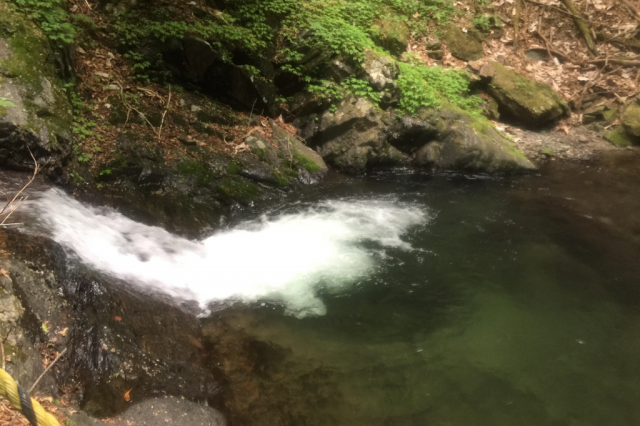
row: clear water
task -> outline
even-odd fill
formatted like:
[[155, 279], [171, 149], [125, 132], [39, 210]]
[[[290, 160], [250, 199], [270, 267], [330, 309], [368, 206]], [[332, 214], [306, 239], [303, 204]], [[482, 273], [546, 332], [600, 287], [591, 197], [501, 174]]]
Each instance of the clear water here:
[[426, 225], [409, 228], [402, 237], [414, 250], [388, 248], [372, 274], [362, 278], [346, 292], [321, 294], [327, 315], [295, 319], [270, 305], [221, 313], [211, 329], [228, 329], [227, 335], [243, 335], [265, 345], [261, 362], [252, 361], [249, 354], [227, 369], [238, 411], [249, 410], [254, 424], [354, 425], [490, 425], [640, 425], [640, 168], [638, 157], [598, 165], [552, 165], [537, 176], [506, 180], [466, 179], [457, 177], [383, 176], [340, 184], [330, 196], [324, 188], [321, 197], [397, 197], [398, 202], [422, 206], [432, 217]]
[[640, 425], [640, 156], [631, 154], [590, 165], [552, 164], [536, 176], [498, 179], [389, 174], [331, 181], [284, 207], [269, 209], [261, 219], [244, 220], [202, 242], [187, 241], [151, 227], [136, 224], [111, 211], [86, 208], [69, 199], [41, 197], [31, 205], [53, 236], [95, 267], [144, 286], [195, 300], [214, 311], [204, 328], [222, 355], [221, 368], [227, 378], [227, 408], [254, 425], [434, 426], [565, 425]]

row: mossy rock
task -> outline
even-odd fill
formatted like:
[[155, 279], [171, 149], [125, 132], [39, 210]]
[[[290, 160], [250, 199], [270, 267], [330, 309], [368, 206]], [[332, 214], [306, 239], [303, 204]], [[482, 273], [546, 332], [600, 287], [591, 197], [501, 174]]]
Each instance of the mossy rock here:
[[73, 120], [71, 109], [67, 96], [51, 59], [54, 55], [49, 41], [33, 23], [16, 11], [14, 6], [5, 0], [0, 0], [0, 28], [6, 29], [0, 33], [0, 97], [9, 99], [15, 106], [5, 107], [0, 113], [0, 156], [3, 165], [13, 168], [33, 168], [30, 149], [40, 164], [51, 169], [60, 167], [70, 153], [71, 136], [70, 132]]
[[536, 81], [513, 70], [505, 67], [497, 62], [493, 61], [484, 66], [481, 72], [492, 76], [488, 91], [491, 96], [497, 101], [500, 106], [501, 113], [531, 127], [537, 127], [542, 126], [562, 117], [568, 116], [570, 111], [568, 106], [550, 86]]
[[371, 28], [371, 35], [376, 44], [388, 51], [395, 56], [399, 56], [407, 50], [407, 46], [411, 38], [411, 34], [405, 22], [397, 19], [392, 19], [384, 18], [377, 21]]
[[625, 130], [628, 134], [637, 138], [640, 138], [640, 105], [634, 102], [628, 106], [624, 112], [621, 117], [621, 123]]
[[483, 57], [484, 53], [482, 43], [475, 38], [465, 33], [458, 27], [455, 24], [451, 23], [445, 27], [444, 39], [451, 53], [454, 57], [464, 61], [473, 61], [478, 60]]
[[216, 188], [223, 196], [226, 199], [230, 201], [237, 201], [246, 204], [256, 200], [264, 193], [258, 186], [244, 180], [236, 178], [226, 178], [219, 182]]
[[604, 138], [616, 146], [622, 148], [629, 147], [634, 145], [634, 139], [627, 133], [623, 127], [620, 126], [604, 134]]

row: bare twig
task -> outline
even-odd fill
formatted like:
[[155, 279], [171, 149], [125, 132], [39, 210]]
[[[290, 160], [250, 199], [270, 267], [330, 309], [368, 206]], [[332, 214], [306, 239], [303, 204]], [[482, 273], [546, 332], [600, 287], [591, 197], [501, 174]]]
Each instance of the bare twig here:
[[2, 369], [6, 371], [6, 367], [4, 345], [5, 338], [2, 338], [0, 344], [0, 354], [2, 358]]
[[[0, 212], [0, 216], [6, 214], [5, 218], [0, 222], [0, 226], [5, 226], [5, 223], [11, 215], [28, 197], [23, 197], [19, 200], [17, 205], [14, 204], [18, 198], [35, 179], [37, 174], [39, 170], [39, 166], [36, 159], [31, 151], [27, 145], [27, 148], [34, 162], [34, 173], [30, 180], [25, 184], [22, 188], [4, 207]], [[9, 209], [11, 210], [7, 213], [4, 213]]]
[[578, 18], [583, 20], [586, 22], [593, 24], [593, 22], [582, 17], [566, 11], [562, 9], [552, 5], [548, 5], [543, 3], [538, 2], [534, 0], [526, 0], [527, 2], [540, 6], [544, 7], [551, 8], [559, 12], [573, 17], [574, 18]]
[[514, 24], [514, 47], [516, 50], [519, 46], [519, 37], [520, 27], [521, 5], [521, 1], [523, 0], [515, 0], [516, 14], [515, 13]]
[[165, 106], [165, 111], [163, 112], [161, 121], [160, 126], [158, 130], [158, 139], [160, 142], [161, 137], [161, 134], [165, 118], [166, 115], [170, 107], [171, 100], [172, 94], [171, 87], [169, 87], [169, 93], [167, 102]]
[[67, 351], [66, 347], [62, 352], [60, 352], [54, 360], [42, 373], [31, 387], [28, 392], [30, 395], [36, 387], [40, 381], [44, 376], [57, 362]]
[[248, 124], [249, 126], [251, 125], [252, 117], [252, 116], [256, 102], [257, 102], [257, 98], [256, 98], [253, 103], [250, 115]]
[[559, 57], [571, 63], [578, 65], [582, 65], [582, 62], [575, 60], [563, 53], [559, 51], [555, 50], [550, 47], [551, 45], [548, 39], [538, 30], [534, 32], [544, 41], [546, 49], [550, 58], [554, 55]]

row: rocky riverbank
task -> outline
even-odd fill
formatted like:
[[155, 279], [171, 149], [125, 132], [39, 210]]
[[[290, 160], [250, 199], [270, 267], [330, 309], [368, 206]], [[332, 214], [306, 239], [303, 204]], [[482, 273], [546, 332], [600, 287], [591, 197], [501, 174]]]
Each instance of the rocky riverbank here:
[[[457, 26], [422, 6], [409, 14], [385, 2], [386, 15], [369, 14], [354, 24], [338, 11], [317, 22], [325, 14], [267, 2], [249, 11], [231, 2], [185, 2], [170, 6], [154, 2], [103, 1], [70, 7], [55, 1], [44, 11], [41, 3], [0, 1], [0, 168], [32, 171], [34, 158], [48, 180], [94, 206], [112, 206], [130, 218], [196, 239], [226, 225], [235, 214], [286, 198], [292, 192], [323, 181], [329, 169], [354, 176], [383, 170], [496, 174], [527, 173], [552, 160], [590, 160], [607, 151], [636, 150], [640, 140], [640, 105], [634, 95], [617, 104], [583, 95], [578, 104], [564, 100], [552, 86], [516, 69], [508, 60], [486, 53], [499, 27], [495, 19], [482, 31], [461, 21]], [[204, 328], [193, 307], [130, 290], [126, 284], [92, 271], [50, 239], [1, 230], [0, 318], [8, 371], [23, 384], [33, 383], [49, 362], [66, 347], [68, 354], [42, 381], [38, 390], [96, 417], [115, 417], [133, 402], [168, 394], [217, 407], [235, 424], [248, 424], [242, 414], [243, 404], [251, 405], [261, 385], [251, 372], [242, 385], [243, 398], [222, 394], [229, 373], [238, 377], [263, 365], [243, 348], [256, 342], [222, 332], [213, 320]], [[179, 400], [161, 401], [169, 417], [184, 411], [200, 419], [196, 406], [176, 409]], [[140, 425], [153, 406], [149, 403], [130, 418]], [[278, 350], [261, 346], [255, 351], [278, 358]], [[248, 357], [232, 365], [225, 364], [236, 352]], [[210, 424], [222, 424], [213, 410], [206, 410]], [[580, 117], [581, 126], [568, 127], [569, 116]], [[452, 57], [464, 64], [461, 68], [445, 67]], [[442, 14], [453, 14], [453, 6], [442, 7]]]

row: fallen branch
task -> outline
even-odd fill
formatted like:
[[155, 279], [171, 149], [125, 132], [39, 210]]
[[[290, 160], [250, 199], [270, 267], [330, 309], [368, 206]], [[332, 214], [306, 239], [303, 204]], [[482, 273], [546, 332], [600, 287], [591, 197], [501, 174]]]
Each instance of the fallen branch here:
[[610, 64], [614, 64], [626, 66], [640, 66], [640, 60], [630, 60], [618, 59], [612, 58], [614, 59], [608, 58], [610, 59], [597, 59], [588, 61], [589, 64], [603, 64], [601, 63]]
[[555, 50], [550, 47], [550, 43], [548, 40], [540, 31], [536, 30], [535, 33], [544, 41], [546, 49], [548, 53], [550, 58], [553, 55], [557, 56], [568, 62], [578, 65], [583, 65], [582, 61], [575, 60], [563, 53], [559, 51]]
[[521, 5], [521, 1], [523, 0], [515, 0], [516, 14], [515, 13], [514, 24], [514, 47], [516, 50], [519, 46], [519, 37], [520, 27]]
[[573, 16], [574, 21], [576, 25], [582, 34], [584, 39], [587, 45], [589, 52], [594, 56], [598, 56], [599, 53], [596, 45], [593, 39], [591, 31], [587, 24], [587, 23], [573, 3], [572, 0], [561, 0]]
[[561, 13], [571, 16], [575, 19], [576, 18], [584, 20], [584, 21], [593, 24], [595, 23], [591, 21], [578, 15], [573, 15], [575, 14], [566, 11], [555, 6], [542, 3], [538, 2], [534, 0], [525, 0], [529, 3], [544, 7], [551, 8]]
[[[1, 227], [9, 226], [14, 224], [5, 224], [9, 218], [20, 206], [28, 197], [23, 197], [15, 203], [18, 198], [35, 179], [37, 174], [39, 170], [39, 166], [33, 154], [27, 146], [27, 150], [28, 150], [34, 162], [34, 173], [32, 177], [12, 199], [5, 204], [4, 208], [0, 212], [0, 216], [7, 214], [0, 224]], [[6, 211], [10, 208], [9, 212]]]
[[57, 362], [67, 351], [66, 347], [62, 352], [60, 352], [54, 360], [42, 373], [34, 383], [29, 390], [28, 393], [31, 394], [40, 381], [44, 376]]

